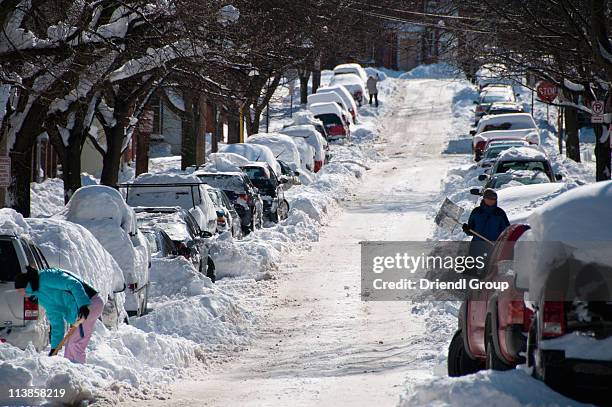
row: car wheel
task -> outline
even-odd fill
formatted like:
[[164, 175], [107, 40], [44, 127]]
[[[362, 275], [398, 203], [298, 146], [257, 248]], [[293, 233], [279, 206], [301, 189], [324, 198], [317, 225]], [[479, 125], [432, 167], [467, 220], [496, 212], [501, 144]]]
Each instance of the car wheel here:
[[206, 276], [211, 279], [211, 280], [214, 284], [216, 282], [216, 278], [215, 265], [211, 257], [209, 256], [208, 255], [207, 261], [207, 265]]
[[493, 343], [493, 338], [490, 326], [487, 322], [486, 335], [486, 341], [485, 345], [486, 349], [486, 369], [493, 370], [502, 371], [509, 370], [514, 368], [514, 366], [507, 363], [498, 356]]
[[450, 377], [457, 377], [470, 374], [475, 373], [482, 369], [482, 363], [477, 360], [471, 359], [465, 350], [463, 338], [461, 330], [457, 330], [453, 337], [448, 349], [448, 355], [447, 359], [448, 373]]

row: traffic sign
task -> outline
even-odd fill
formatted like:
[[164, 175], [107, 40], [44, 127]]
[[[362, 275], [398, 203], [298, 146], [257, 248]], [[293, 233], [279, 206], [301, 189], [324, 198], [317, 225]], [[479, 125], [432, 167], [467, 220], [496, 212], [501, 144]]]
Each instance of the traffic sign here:
[[591, 117], [591, 122], [594, 123], [604, 123], [604, 102], [599, 100], [594, 100], [591, 105], [591, 109], [593, 113]]
[[0, 157], [0, 187], [9, 187], [11, 183], [11, 164], [10, 157]]
[[559, 89], [554, 83], [542, 81], [537, 84], [536, 89], [539, 100], [546, 102], [551, 103], [558, 97], [559, 93]]

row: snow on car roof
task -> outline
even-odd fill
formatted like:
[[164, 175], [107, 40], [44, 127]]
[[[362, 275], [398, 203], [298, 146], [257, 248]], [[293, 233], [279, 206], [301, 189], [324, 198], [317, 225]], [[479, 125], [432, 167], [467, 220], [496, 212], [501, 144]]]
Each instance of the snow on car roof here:
[[498, 161], [502, 162], [505, 161], [528, 160], [537, 160], [539, 161], [548, 160], [547, 155], [542, 151], [536, 148], [526, 146], [524, 147], [512, 147], [508, 149], [503, 151], [498, 157]]
[[29, 228], [21, 214], [12, 209], [6, 208], [2, 208], [0, 211], [0, 235], [28, 235], [29, 231]]
[[508, 187], [497, 191], [498, 199], [498, 206], [506, 211], [511, 223], [525, 223], [526, 219], [531, 215], [541, 203], [549, 200], [558, 195], [567, 189], [567, 184], [563, 183], [552, 183], [545, 183], [526, 185]]
[[339, 75], [334, 76], [331, 80], [331, 84], [336, 85], [341, 84], [347, 86], [355, 86], [359, 85], [362, 88], [364, 88], [364, 84], [362, 79], [358, 75], [350, 73]]
[[309, 106], [309, 110], [316, 116], [324, 114], [334, 114], [338, 116], [338, 117], [342, 117], [343, 114], [341, 108], [336, 103], [332, 103], [328, 102], [329, 103], [315, 103]]
[[315, 117], [313, 113], [307, 110], [302, 110], [304, 111], [295, 112], [292, 117], [292, 122], [283, 126], [283, 128], [292, 126], [305, 124], [318, 125], [324, 125], [321, 121]]
[[344, 99], [338, 94], [334, 92], [324, 92], [318, 93], [308, 95], [307, 100], [307, 106], [310, 106], [316, 103], [340, 103], [342, 106], [342, 108], [348, 110], [350, 106], [346, 106]]
[[506, 113], [505, 114], [493, 115], [486, 115], [480, 120], [476, 129], [476, 133], [483, 132], [487, 126], [501, 126], [505, 124], [509, 126], [506, 130], [510, 130], [515, 129], [515, 130], [526, 129], [537, 129], [537, 126], [530, 113]]
[[136, 178], [133, 183], [134, 185], [141, 184], [179, 184], [200, 183], [199, 179], [192, 174], [173, 174], [147, 173], [143, 173]]
[[277, 160], [281, 160], [288, 163], [294, 163], [299, 166], [300, 162], [300, 158], [299, 151], [295, 143], [294, 138], [288, 136], [284, 134], [276, 133], [260, 133], [248, 137], [246, 143], [264, 145], [271, 149]]
[[186, 223], [183, 218], [181, 212], [177, 211], [172, 213], [162, 212], [141, 212], [136, 215], [140, 225], [150, 227], [158, 227], [168, 234], [169, 237], [174, 241], [184, 241], [190, 238]]
[[220, 148], [219, 152], [225, 152], [239, 154], [251, 161], [258, 161], [267, 162], [276, 174], [281, 174], [281, 169], [271, 149], [266, 146], [254, 144], [242, 143], [238, 143], [234, 144], [229, 144]]

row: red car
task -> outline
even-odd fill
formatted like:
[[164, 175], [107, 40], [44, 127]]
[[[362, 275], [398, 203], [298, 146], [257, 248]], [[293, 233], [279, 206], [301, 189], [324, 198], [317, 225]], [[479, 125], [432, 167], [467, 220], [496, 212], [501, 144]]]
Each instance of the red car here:
[[460, 376], [473, 373], [484, 368], [498, 370], [507, 370], [525, 361], [522, 355], [526, 349], [526, 341], [531, 322], [532, 313], [524, 306], [523, 293], [514, 288], [514, 276], [503, 267], [503, 260], [512, 260], [515, 243], [523, 233], [529, 229], [529, 225], [519, 224], [512, 224], [499, 236], [491, 253], [486, 275], [481, 277], [482, 282], [508, 282], [510, 288], [504, 291], [492, 290], [472, 291], [468, 299], [463, 302], [459, 314], [458, 329], [451, 342], [448, 353], [448, 376]]

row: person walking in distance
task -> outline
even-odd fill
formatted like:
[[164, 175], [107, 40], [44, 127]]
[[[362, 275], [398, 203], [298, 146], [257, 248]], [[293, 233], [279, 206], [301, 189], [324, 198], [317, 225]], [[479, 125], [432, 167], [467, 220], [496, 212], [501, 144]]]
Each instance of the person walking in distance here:
[[65, 323], [72, 325], [81, 320], [79, 327], [66, 341], [65, 346], [64, 357], [75, 363], [86, 363], [86, 349], [92, 334], [95, 323], [104, 310], [104, 302], [96, 290], [77, 277], [66, 271], [55, 268], [44, 269], [39, 271], [29, 266], [26, 273], [20, 274], [15, 279], [15, 288], [24, 296], [36, 297], [39, 303], [45, 310], [50, 326], [50, 334], [51, 350], [48, 356], [52, 356], [64, 337], [65, 331]]
[[379, 80], [377, 73], [374, 77], [374, 75], [370, 75], [367, 81], [367, 87], [369, 94], [369, 105], [372, 105], [373, 97], [375, 101], [375, 106], [378, 107], [378, 91], [377, 84]]

